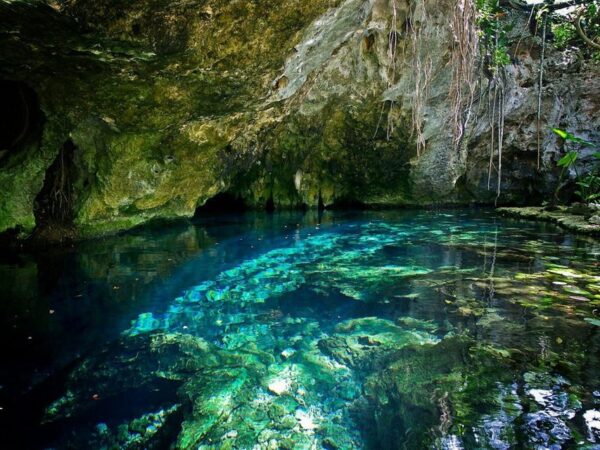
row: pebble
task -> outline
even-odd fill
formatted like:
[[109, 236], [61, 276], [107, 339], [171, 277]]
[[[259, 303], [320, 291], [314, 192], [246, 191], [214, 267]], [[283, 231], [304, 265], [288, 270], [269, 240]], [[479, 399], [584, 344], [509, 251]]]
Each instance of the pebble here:
[[313, 419], [311, 415], [305, 411], [299, 409], [296, 413], [296, 418], [299, 422], [299, 423], [303, 430], [312, 431], [318, 428]]
[[269, 391], [277, 395], [281, 395], [289, 391], [290, 387], [291, 387], [291, 383], [289, 380], [283, 379], [275, 379], [269, 383], [268, 388]]
[[290, 348], [285, 348], [281, 353], [282, 358], [287, 359], [288, 359], [296, 353], [296, 351], [295, 350]]
[[237, 438], [238, 434], [238, 431], [236, 430], [232, 430], [223, 435], [222, 439], [233, 439]]

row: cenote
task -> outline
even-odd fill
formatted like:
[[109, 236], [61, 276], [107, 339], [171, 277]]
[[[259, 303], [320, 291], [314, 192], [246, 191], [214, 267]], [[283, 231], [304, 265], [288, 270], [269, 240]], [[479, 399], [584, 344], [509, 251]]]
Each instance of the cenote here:
[[4, 254], [0, 263], [1, 294], [0, 415], [4, 448], [366, 449], [419, 448], [597, 448], [600, 437], [600, 242], [591, 238], [574, 236], [552, 225], [502, 218], [490, 209], [459, 209], [455, 210], [240, 213], [213, 216], [196, 221], [136, 229], [118, 236], [90, 241], [42, 253]]
[[361, 450], [600, 449], [600, 0], [0, 0], [0, 450]]

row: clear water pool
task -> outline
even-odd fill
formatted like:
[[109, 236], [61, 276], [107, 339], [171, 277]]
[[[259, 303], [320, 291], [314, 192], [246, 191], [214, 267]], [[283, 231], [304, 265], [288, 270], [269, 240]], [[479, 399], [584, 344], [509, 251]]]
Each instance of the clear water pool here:
[[254, 214], [220, 216], [193, 223], [162, 225], [43, 254], [4, 254], [0, 260], [0, 322], [3, 344], [0, 349], [0, 438], [3, 448], [162, 448], [225, 449], [568, 448], [600, 446], [600, 242], [573, 236], [552, 226], [500, 218], [491, 210], [443, 210], [439, 211], [405, 211]]

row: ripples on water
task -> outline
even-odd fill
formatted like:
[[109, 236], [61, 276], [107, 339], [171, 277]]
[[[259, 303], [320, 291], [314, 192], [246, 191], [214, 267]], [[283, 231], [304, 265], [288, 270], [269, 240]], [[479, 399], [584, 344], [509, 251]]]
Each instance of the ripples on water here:
[[212, 449], [497, 448], [567, 448], [600, 446], [600, 243], [587, 238], [577, 238], [550, 226], [497, 218], [492, 211], [455, 210], [224, 216], [204, 221], [137, 230], [118, 237], [83, 243], [74, 248], [40, 255], [4, 255], [0, 261], [1, 301], [0, 438], [8, 448], [191, 448]]

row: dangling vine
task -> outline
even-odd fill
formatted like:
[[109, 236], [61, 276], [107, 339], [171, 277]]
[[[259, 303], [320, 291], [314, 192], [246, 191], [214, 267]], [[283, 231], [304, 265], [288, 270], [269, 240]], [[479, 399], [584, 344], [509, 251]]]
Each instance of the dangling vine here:
[[428, 18], [425, 4], [425, 0], [419, 0], [416, 5], [408, 22], [413, 58], [413, 74], [415, 90], [412, 108], [412, 131], [416, 138], [417, 150], [418, 158], [425, 148], [426, 142], [424, 132], [424, 107], [429, 94], [429, 87], [433, 66], [433, 62], [427, 51], [422, 47], [422, 43], [427, 39], [423, 25], [427, 23]]
[[[396, 81], [396, 71], [397, 51], [399, 42], [397, 8], [396, 0], [391, 0], [392, 5], [392, 16], [390, 26], [390, 31], [388, 35], [388, 44], [387, 53], [389, 64], [388, 84], [388, 88], [392, 87]], [[390, 140], [394, 130], [394, 124], [392, 112], [394, 105], [394, 101], [393, 98], [390, 102], [389, 110], [387, 118], [386, 139]]]
[[546, 40], [548, 17], [548, 13], [543, 7], [540, 11], [538, 16], [543, 20], [542, 33], [542, 45], [539, 69], [538, 90], [536, 123], [537, 133], [537, 170], [540, 171], [541, 153], [541, 125], [542, 105], [542, 101], [543, 79], [545, 58], [546, 46]]
[[473, 0], [458, 0], [452, 18], [453, 47], [452, 52], [452, 81], [449, 94], [452, 106], [452, 122], [454, 146], [458, 150], [468, 125], [474, 100], [477, 83], [475, 76], [475, 71], [479, 40], [476, 25], [476, 9]]
[[[425, 0], [418, 0], [406, 21], [406, 32], [408, 36], [412, 53], [412, 80], [414, 88], [411, 117], [412, 127], [412, 135], [416, 137], [416, 144], [417, 158], [423, 152], [426, 143], [424, 133], [424, 106], [428, 97], [433, 66], [433, 62], [429, 53], [422, 44], [434, 38], [431, 30], [423, 26], [428, 22]], [[398, 13], [396, 0], [391, 0], [391, 17], [389, 26], [387, 54], [388, 59], [387, 82], [387, 89], [391, 89], [396, 83], [397, 52], [399, 47]], [[386, 138], [390, 139], [394, 131], [394, 119], [392, 113], [394, 106], [393, 98], [389, 103], [389, 108], [387, 117]], [[376, 128], [375, 135], [379, 129], [385, 109], [386, 104], [383, 103], [380, 118]]]
[[[396, 0], [391, 0], [391, 18], [389, 26], [387, 52], [388, 64], [386, 80], [386, 88], [391, 89], [394, 85], [396, 81], [397, 50], [399, 42], [398, 25], [398, 14]], [[386, 140], [390, 140], [392, 136], [394, 129], [393, 115], [392, 114], [394, 106], [394, 99], [391, 99], [389, 105], [386, 128]], [[383, 116], [385, 111], [386, 103], [384, 102], [381, 109], [378, 122], [373, 137], [375, 138], [379, 130]]]
[[500, 196], [502, 175], [502, 156], [504, 135], [505, 99], [505, 66], [510, 63], [507, 47], [507, 34], [510, 29], [507, 25], [502, 23], [502, 18], [506, 12], [501, 8], [498, 0], [477, 0], [477, 24], [480, 30], [481, 50], [481, 58], [484, 63], [482, 69], [488, 78], [488, 111], [490, 115], [489, 120], [491, 127], [490, 147], [488, 167], [488, 178], [487, 182], [488, 190], [492, 190], [492, 179], [494, 171], [497, 175], [496, 188], [496, 203]]
[[[512, 61], [509, 51], [509, 33], [512, 29], [509, 10], [519, 10], [528, 14], [527, 24], [534, 36], [541, 36], [541, 54], [537, 79], [537, 101], [536, 116], [537, 138], [537, 169], [541, 171], [542, 140], [542, 99], [545, 64], [549, 33], [553, 34], [554, 45], [558, 46], [559, 41], [579, 39], [593, 50], [600, 49], [600, 0], [572, 0], [561, 2], [550, 0], [535, 5], [516, 0], [456, 0], [451, 17], [452, 42], [451, 61], [452, 79], [449, 92], [451, 107], [451, 127], [454, 147], [458, 152], [468, 131], [469, 124], [474, 115], [479, 117], [479, 111], [472, 110], [478, 96], [478, 109], [482, 106], [487, 90], [488, 118], [491, 128], [491, 136], [489, 144], [488, 190], [496, 189], [496, 202], [501, 195], [502, 177], [502, 157], [504, 142], [504, 127], [507, 104], [506, 79], [507, 75], [506, 68]], [[412, 57], [412, 82], [414, 90], [411, 112], [412, 131], [416, 144], [417, 158], [424, 152], [426, 141], [424, 130], [425, 108], [428, 97], [433, 68], [431, 52], [424, 44], [440, 37], [432, 35], [441, 31], [434, 26], [427, 26], [429, 20], [425, 0], [413, 0], [405, 28]], [[397, 54], [399, 42], [397, 0], [390, 0], [390, 14], [387, 55], [388, 59], [387, 90], [395, 86], [397, 73]], [[396, 101], [392, 99], [383, 104], [379, 122], [388, 106], [386, 137], [390, 139], [394, 131], [394, 119], [392, 112]], [[585, 5], [574, 17], [557, 12], [574, 5]], [[522, 33], [514, 49], [515, 59], [523, 37]], [[570, 34], [565, 31], [567, 23], [574, 30]], [[482, 81], [483, 74], [487, 80], [487, 89]], [[492, 182], [496, 174], [496, 183]]]

